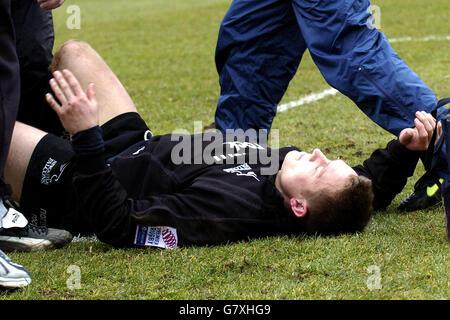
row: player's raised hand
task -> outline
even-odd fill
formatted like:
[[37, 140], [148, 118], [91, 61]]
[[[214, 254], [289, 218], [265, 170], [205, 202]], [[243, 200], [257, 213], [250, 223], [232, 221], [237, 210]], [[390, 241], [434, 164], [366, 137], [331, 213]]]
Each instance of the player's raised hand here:
[[415, 151], [423, 151], [427, 150], [430, 142], [432, 138], [434, 130], [436, 126], [436, 119], [430, 114], [423, 111], [417, 111], [416, 114], [416, 119], [414, 120], [415, 126], [414, 128], [409, 128], [402, 130], [399, 137], [399, 141], [409, 149]]
[[53, 73], [54, 77], [50, 81], [50, 85], [56, 97], [59, 101], [59, 104], [49, 92], [46, 96], [46, 100], [59, 117], [65, 129], [72, 135], [80, 131], [85, 130], [98, 125], [99, 121], [97, 102], [95, 96], [94, 83], [89, 84], [86, 94], [82, 89], [76, 77], [68, 70], [63, 70], [63, 72], [57, 71]]

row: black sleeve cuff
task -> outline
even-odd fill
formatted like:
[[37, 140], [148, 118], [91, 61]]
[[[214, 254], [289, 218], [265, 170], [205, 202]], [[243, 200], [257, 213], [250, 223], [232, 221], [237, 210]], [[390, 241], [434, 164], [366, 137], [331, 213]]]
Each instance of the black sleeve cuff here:
[[76, 154], [77, 169], [80, 173], [91, 174], [98, 172], [106, 168], [106, 163], [104, 153], [104, 142], [100, 126], [96, 126], [79, 132], [72, 136], [72, 146]]
[[78, 172], [82, 174], [94, 174], [104, 170], [108, 168], [106, 164], [106, 162], [105, 158], [103, 154], [99, 155], [87, 156], [77, 156], [76, 161], [76, 167]]
[[86, 156], [97, 155], [103, 153], [104, 149], [104, 142], [101, 129], [98, 125], [88, 129], [80, 131], [73, 135], [71, 142], [72, 142], [72, 146], [76, 154], [80, 156]]
[[405, 146], [397, 140], [393, 140], [388, 143], [388, 144], [387, 148], [391, 154], [395, 156], [396, 158], [401, 159], [405, 161], [412, 162], [418, 161], [418, 159], [425, 155], [426, 151], [414, 151], [410, 150]]

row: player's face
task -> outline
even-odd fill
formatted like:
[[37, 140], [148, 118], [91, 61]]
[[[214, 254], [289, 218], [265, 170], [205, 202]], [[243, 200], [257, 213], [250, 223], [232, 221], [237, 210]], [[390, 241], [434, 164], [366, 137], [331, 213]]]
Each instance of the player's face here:
[[293, 151], [289, 152], [286, 156], [281, 169], [280, 183], [285, 191], [292, 196], [296, 196], [299, 193], [303, 195], [312, 194], [324, 188], [331, 190], [336, 190], [344, 185], [351, 175], [356, 175], [356, 172], [342, 160], [336, 160], [332, 161], [327, 158], [319, 149], [315, 149], [312, 153]]

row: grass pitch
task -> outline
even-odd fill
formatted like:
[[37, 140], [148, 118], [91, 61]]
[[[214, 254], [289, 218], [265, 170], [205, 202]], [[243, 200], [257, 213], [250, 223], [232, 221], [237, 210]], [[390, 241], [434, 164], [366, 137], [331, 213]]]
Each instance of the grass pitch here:
[[[166, 251], [154, 249], [135, 249], [119, 250], [92, 240], [71, 243], [68, 247], [53, 251], [9, 254], [12, 260], [25, 266], [32, 273], [33, 283], [22, 290], [0, 292], [0, 299], [167, 299], [208, 300], [225, 299], [380, 299], [450, 299], [449, 243], [446, 239], [444, 208], [440, 206], [427, 210], [406, 214], [395, 211], [399, 201], [411, 193], [414, 183], [424, 171], [420, 164], [414, 176], [386, 212], [376, 214], [363, 234], [330, 238], [306, 237], [273, 237], [214, 247], [195, 247]], [[214, 51], [220, 22], [230, 4], [230, 0], [136, 0], [130, 1], [108, 0], [67, 0], [63, 7], [55, 11], [56, 48], [68, 39], [77, 38], [89, 42], [103, 57], [122, 81], [155, 134], [169, 133], [181, 129], [194, 130], [194, 121], [201, 121], [204, 127], [212, 123], [220, 88], [214, 62]], [[342, 158], [352, 165], [360, 164], [376, 148], [383, 147], [393, 137], [365, 117], [347, 97], [338, 94], [278, 114], [272, 128], [279, 130], [280, 145], [294, 144], [307, 151], [317, 147], [323, 149], [329, 158]], [[411, 37], [408, 41], [393, 42], [394, 49], [440, 98], [450, 96], [450, 71], [448, 14], [450, 7], [448, 0], [421, 1], [417, 0], [385, 0], [373, 2], [381, 11], [381, 30], [391, 39]], [[329, 88], [310, 58], [306, 53], [282, 103]], [[66, 22], [72, 13], [65, 11], [72, 5], [78, 5], [81, 15], [81, 29], [69, 29]], [[425, 41], [430, 35], [437, 36], [435, 40]]]

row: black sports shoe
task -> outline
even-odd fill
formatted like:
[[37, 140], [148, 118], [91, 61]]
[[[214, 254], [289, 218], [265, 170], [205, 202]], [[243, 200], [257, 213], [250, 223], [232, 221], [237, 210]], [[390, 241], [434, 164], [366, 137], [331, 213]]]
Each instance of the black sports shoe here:
[[73, 237], [71, 233], [65, 230], [35, 226], [36, 225], [29, 224], [24, 228], [20, 228], [0, 229], [0, 249], [6, 251], [30, 251], [54, 249], [60, 248], [68, 244], [72, 241]]
[[433, 206], [442, 202], [441, 185], [444, 179], [439, 179], [435, 174], [430, 171], [424, 174], [416, 183], [414, 187], [414, 192], [408, 197], [402, 200], [398, 207], [398, 210], [408, 212], [425, 209]]
[[[1, 214], [0, 233], [0, 250], [11, 251], [29, 251], [51, 249], [60, 248], [66, 245], [72, 241], [73, 237], [71, 233], [65, 230], [61, 230], [52, 228], [47, 228], [46, 225], [39, 225], [38, 221], [29, 222], [19, 211], [14, 201], [5, 197], [2, 199], [3, 207], [3, 214]], [[7, 213], [4, 212], [5, 208], [7, 209]], [[22, 223], [17, 224], [18, 221]]]

